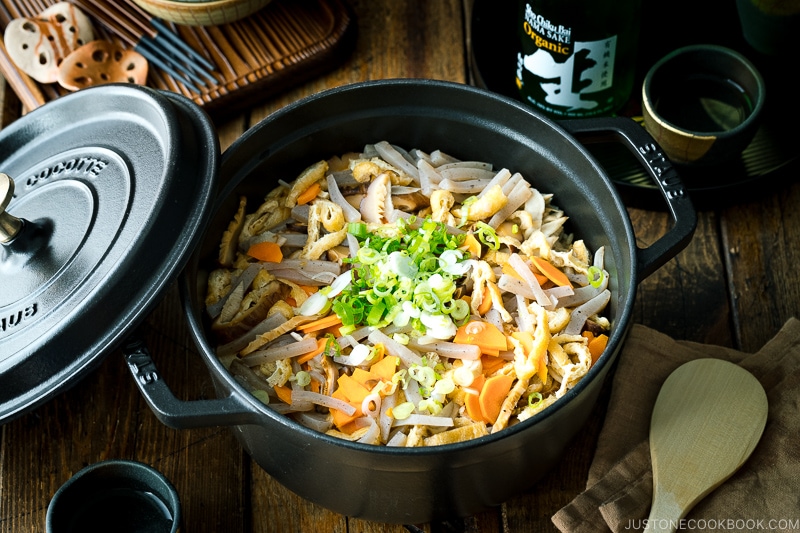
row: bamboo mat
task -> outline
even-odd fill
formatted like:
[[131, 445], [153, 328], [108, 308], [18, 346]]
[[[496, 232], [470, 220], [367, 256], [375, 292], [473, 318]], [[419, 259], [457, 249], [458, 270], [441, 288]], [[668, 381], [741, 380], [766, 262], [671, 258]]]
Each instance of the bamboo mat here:
[[[332, 68], [349, 54], [355, 41], [355, 16], [344, 0], [273, 0], [263, 9], [241, 20], [218, 26], [186, 26], [166, 23], [182, 40], [209, 60], [217, 68], [212, 74], [218, 83], [208, 85], [195, 92], [167, 73], [151, 65], [147, 85], [154, 88], [178, 93], [194, 101], [214, 118], [237, 111]], [[18, 71], [8, 57], [4, 47], [0, 45], [0, 70], [28, 111], [68, 92], [56, 84], [41, 84]], [[0, 0], [0, 8], [13, 15], [21, 12], [18, 0]], [[95, 21], [98, 37], [124, 44]], [[4, 31], [8, 20], [0, 20], [0, 26]], [[59, 0], [42, 0], [44, 4], [51, 5]]]

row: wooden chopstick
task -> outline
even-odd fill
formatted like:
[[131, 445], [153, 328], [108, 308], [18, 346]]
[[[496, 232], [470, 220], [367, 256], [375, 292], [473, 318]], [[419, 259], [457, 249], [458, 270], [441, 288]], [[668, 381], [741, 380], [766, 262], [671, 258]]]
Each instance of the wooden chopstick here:
[[41, 90], [34, 80], [22, 72], [18, 70], [9, 56], [2, 40], [0, 40], [0, 72], [13, 90], [25, 108], [30, 111], [46, 103], [45, 97]]
[[136, 6], [138, 8], [133, 2], [127, 3], [121, 3], [114, 0], [103, 0], [97, 3], [106, 2], [113, 7], [116, 14], [128, 20], [139, 28], [139, 34], [154, 37], [156, 33], [154, 29], [147, 23], [147, 19], [138, 15], [140, 15], [139, 11], [134, 11], [132, 6]]
[[[155, 65], [169, 74], [168, 79], [176, 79], [197, 93], [201, 92], [196, 85], [180, 74], [174, 67], [177, 63], [174, 57], [167, 54], [157, 45], [148, 47], [149, 42], [140, 47], [140, 41], [144, 35], [156, 35], [157, 31], [141, 20], [131, 16], [119, 16], [123, 7], [113, 0], [107, 0], [111, 5], [105, 4], [103, 0], [73, 0], [77, 6], [98, 21], [111, 32], [114, 37], [139, 52]], [[40, 84], [16, 68], [4, 46], [0, 50], [0, 71], [26, 108], [31, 110], [61, 96], [59, 89], [49, 84]], [[0, 0], [0, 20], [4, 28], [13, 19], [26, 17], [30, 18], [38, 16], [53, 0]], [[173, 91], [186, 94], [177, 84], [173, 84]], [[174, 46], [168, 46], [169, 50], [181, 57]], [[205, 84], [196, 74], [192, 74], [198, 83]], [[208, 78], [217, 84], [216, 79], [207, 74]]]
[[[306, 17], [300, 9], [300, 18], [278, 3], [265, 11], [259, 11], [242, 20], [216, 26], [183, 26], [165, 22], [144, 11], [131, 0], [71, 0], [92, 18], [98, 38], [112, 41], [142, 53], [153, 66], [147, 83], [154, 88], [176, 92], [200, 102], [207, 103], [273, 74], [281, 68], [283, 59], [314, 44], [325, 31], [313, 19], [308, 20], [310, 28], [305, 28]], [[6, 68], [5, 76], [26, 107], [33, 107], [68, 93], [56, 84], [40, 84], [16, 70], [6, 54], [5, 66], [1, 55], [5, 50], [0, 49], [0, 69]], [[58, 0], [0, 0], [0, 30], [14, 18], [35, 16]], [[313, 28], [314, 34], [306, 35]]]
[[132, 47], [136, 46], [138, 34], [135, 27], [122, 18], [122, 20], [114, 16], [114, 12], [109, 9], [103, 2], [80, 0], [73, 0], [76, 5], [100, 22], [126, 43]]
[[158, 39], [158, 32], [150, 26], [135, 13], [128, 11], [124, 5], [114, 0], [74, 0], [76, 4], [119, 36], [130, 46], [154, 65], [174, 77], [195, 93], [203, 92], [197, 87], [207, 85], [206, 81], [195, 73], [202, 72], [205, 78], [217, 84], [217, 80], [189, 57], [181, 52], [177, 47]]
[[[58, 89], [49, 85], [40, 85], [28, 75], [18, 70], [8, 54], [4, 45], [2, 52], [3, 74], [25, 107], [29, 110], [36, 108], [50, 100], [57, 98], [60, 94]], [[12, 0], [1, 0], [0, 5], [0, 19], [4, 28], [14, 18], [34, 16], [38, 13], [28, 11], [29, 7], [23, 5], [23, 10]]]

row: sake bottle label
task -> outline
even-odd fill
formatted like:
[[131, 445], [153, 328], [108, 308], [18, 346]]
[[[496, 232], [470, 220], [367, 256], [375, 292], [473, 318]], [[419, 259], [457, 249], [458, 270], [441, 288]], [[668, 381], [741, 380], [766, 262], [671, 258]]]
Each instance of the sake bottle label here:
[[551, 115], [558, 117], [576, 117], [608, 114], [619, 106], [614, 93], [614, 78], [618, 35], [594, 35], [583, 28], [575, 28], [565, 21], [554, 20], [536, 11], [529, 3], [525, 3], [524, 18], [522, 16], [520, 36], [522, 46], [517, 54], [516, 81], [522, 99]]

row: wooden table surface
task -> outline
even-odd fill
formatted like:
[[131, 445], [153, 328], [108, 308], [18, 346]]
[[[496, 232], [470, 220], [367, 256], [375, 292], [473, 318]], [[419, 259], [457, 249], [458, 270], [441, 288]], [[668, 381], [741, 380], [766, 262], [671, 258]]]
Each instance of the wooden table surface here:
[[[140, 395], [119, 351], [111, 353], [93, 373], [72, 389], [0, 428], [0, 532], [44, 531], [47, 506], [54, 492], [82, 467], [110, 458], [134, 459], [155, 466], [173, 482], [181, 497], [185, 532], [406, 532], [405, 526], [380, 524], [344, 517], [307, 502], [280, 486], [244, 453], [229, 428], [174, 430], [159, 423]], [[633, 320], [674, 337], [756, 351], [800, 310], [800, 186], [795, 178], [786, 183], [764, 183], [757, 196], [746, 194], [726, 204], [701, 206], [696, 234], [687, 248], [639, 285]], [[467, 44], [471, 2], [459, 0], [416, 2], [409, 0], [350, 0], [359, 27], [355, 52], [330, 73], [298, 86], [217, 125], [223, 150], [261, 118], [293, 101], [326, 88], [362, 80], [399, 77], [424, 77], [469, 83]], [[565, 460], [531, 490], [516, 496], [498, 508], [473, 516], [444, 523], [416, 525], [424, 531], [529, 532], [556, 531], [550, 517], [585, 488], [587, 474], [603, 419], [608, 385], [586, 429], [571, 443]], [[207, 371], [188, 334], [177, 292], [174, 286], [144, 324], [144, 335], [160, 371], [180, 399], [198, 399], [215, 395]], [[668, 228], [671, 220], [665, 212], [630, 206], [629, 211], [640, 244], [652, 243]], [[15, 120], [22, 113], [18, 98], [2, 83], [2, 124]]]

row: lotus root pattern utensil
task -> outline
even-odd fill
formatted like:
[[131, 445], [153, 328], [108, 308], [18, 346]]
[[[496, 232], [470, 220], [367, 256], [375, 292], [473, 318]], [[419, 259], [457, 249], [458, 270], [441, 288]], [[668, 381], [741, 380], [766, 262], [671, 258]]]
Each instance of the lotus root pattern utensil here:
[[675, 532], [682, 519], [697, 503], [735, 473], [750, 456], [760, 439], [767, 421], [768, 405], [765, 390], [751, 373], [732, 363], [716, 359], [698, 359], [682, 365], [667, 378], [658, 395], [651, 419], [650, 444], [654, 486], [652, 506], [645, 533]]

